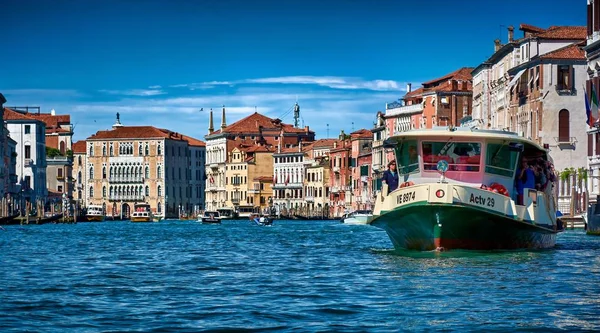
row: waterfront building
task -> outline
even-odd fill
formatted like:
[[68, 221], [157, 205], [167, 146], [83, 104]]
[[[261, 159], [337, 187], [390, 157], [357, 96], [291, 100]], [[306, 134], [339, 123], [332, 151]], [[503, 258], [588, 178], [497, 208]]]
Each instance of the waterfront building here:
[[73, 198], [75, 202], [78, 209], [85, 207], [87, 201], [85, 196], [86, 190], [85, 191], [86, 177], [87, 173], [86, 172], [88, 164], [86, 158], [87, 157], [86, 150], [87, 145], [85, 140], [81, 140], [72, 144], [73, 158], [73, 165], [72, 172], [74, 179], [74, 183]]
[[[256, 112], [230, 125], [226, 124], [226, 111], [224, 106], [222, 110], [221, 128], [216, 130], [213, 125], [213, 114], [210, 110], [209, 126], [208, 133], [205, 137], [207, 150], [206, 169], [206, 210], [214, 210], [221, 208], [233, 208], [228, 200], [226, 184], [226, 164], [230, 152], [241, 144], [249, 146], [260, 145], [274, 149], [280, 147], [286, 149], [298, 146], [300, 141], [313, 142], [316, 134], [307, 127], [299, 128], [293, 125], [283, 123], [280, 119], [270, 118]], [[299, 106], [295, 105], [295, 115], [299, 116]]]
[[[584, 96], [582, 89], [585, 85], [586, 69], [586, 59], [581, 43], [586, 39], [586, 27], [551, 27], [547, 29], [540, 29], [515, 42], [515, 49], [520, 49], [520, 57], [517, 65], [507, 70], [512, 80], [508, 83], [509, 115], [510, 130], [536, 141], [548, 149], [558, 171], [570, 167], [578, 168], [587, 166], [586, 154], [587, 148], [586, 124], [584, 120], [585, 110]], [[534, 29], [528, 27], [526, 32]]]
[[180, 216], [184, 215], [187, 216], [191, 214], [194, 218], [203, 211], [205, 207], [205, 176], [206, 144], [202, 141], [185, 135], [181, 135], [184, 140], [188, 142], [189, 165], [187, 178], [188, 180], [186, 192], [189, 199], [187, 204], [180, 203], [179, 214]]
[[351, 163], [351, 143], [342, 132], [340, 136], [341, 144], [335, 143], [333, 148], [329, 152], [329, 160], [332, 172], [330, 179], [330, 195], [329, 199], [330, 217], [340, 217], [349, 211], [352, 207], [352, 175], [350, 167]]
[[328, 151], [326, 154], [320, 155], [314, 158], [310, 164], [306, 165], [305, 174], [305, 186], [304, 184], [305, 198], [304, 215], [308, 217], [318, 218], [329, 217], [330, 195], [330, 186], [331, 170]]
[[381, 189], [382, 183], [381, 178], [386, 168], [388, 159], [383, 144], [384, 140], [388, 137], [385, 123], [384, 112], [378, 112], [377, 115], [376, 126], [371, 131], [373, 136], [372, 147], [372, 156], [371, 173], [373, 194], [375, 197]]
[[49, 192], [49, 197], [60, 202], [63, 194], [70, 200], [73, 198], [72, 193], [73, 189], [72, 174], [72, 140], [73, 130], [69, 115], [57, 115], [53, 108], [50, 113], [43, 113], [39, 112], [33, 113], [29, 113], [29, 115], [45, 123], [47, 173], [46, 174], [47, 188]]
[[373, 208], [372, 183], [371, 171], [372, 159], [372, 153], [373, 133], [366, 129], [360, 129], [350, 134], [351, 138], [351, 144], [352, 190], [352, 210], [369, 210]]
[[196, 174], [195, 170], [200, 170], [200, 175], [204, 174], [203, 165], [196, 166], [191, 164], [192, 151], [199, 148], [200, 154], [204, 154], [203, 142], [190, 138], [179, 133], [150, 126], [123, 126], [117, 112], [117, 119], [111, 130], [99, 131], [86, 139], [86, 169], [87, 177], [84, 188], [86, 204], [102, 205], [107, 215], [117, 217], [129, 217], [135, 203], [148, 203], [154, 213], [162, 214], [166, 217], [177, 217], [183, 214], [193, 214], [194, 208], [202, 206], [201, 196], [194, 194], [192, 175]]
[[[592, 91], [592, 86], [598, 95], [600, 91], [600, 3], [597, 1], [587, 0], [587, 36], [586, 45], [584, 49], [586, 53], [587, 65], [585, 79], [586, 77], [586, 90], [588, 99], [591, 101]], [[595, 202], [598, 195], [600, 195], [600, 124], [596, 118], [588, 125], [587, 134], [587, 141], [588, 145], [587, 154], [588, 164], [586, 168], [589, 172], [587, 179], [587, 185], [590, 200]], [[573, 121], [582, 122], [586, 117], [582, 116], [578, 118], [573, 118]], [[569, 195], [568, 191], [565, 195]]]
[[20, 187], [19, 201], [24, 208], [24, 202], [34, 202], [39, 199], [44, 201], [48, 195], [46, 177], [46, 173], [45, 124], [40, 120], [33, 117], [26, 111], [19, 111], [8, 108], [4, 108], [4, 120], [11, 137], [16, 143], [16, 173]]
[[272, 200], [272, 192], [270, 185], [273, 178], [273, 155], [274, 149], [266, 146], [258, 145], [252, 145], [252, 146], [240, 144], [238, 147], [234, 147], [228, 154], [228, 159], [225, 167], [226, 171], [226, 177], [225, 181], [226, 191], [226, 202], [225, 207], [233, 208], [237, 213], [246, 216], [254, 212], [259, 213], [263, 212]]
[[302, 208], [305, 202], [303, 194], [304, 182], [304, 163], [306, 155], [302, 148], [302, 143], [298, 147], [286, 148], [282, 148], [278, 145], [278, 152], [273, 154], [274, 172], [273, 184], [274, 206], [278, 214], [289, 215], [297, 213], [299, 208]]
[[[7, 101], [0, 92], [0, 116], [3, 120], [2, 126], [0, 126], [0, 198], [8, 198], [12, 210], [15, 206], [12, 205], [12, 200], [17, 198], [20, 192], [20, 184], [18, 184], [18, 177], [16, 173], [16, 165], [17, 157], [16, 148], [17, 142], [11, 138], [4, 115], [4, 108], [3, 104]], [[2, 213], [6, 215], [7, 211]]]

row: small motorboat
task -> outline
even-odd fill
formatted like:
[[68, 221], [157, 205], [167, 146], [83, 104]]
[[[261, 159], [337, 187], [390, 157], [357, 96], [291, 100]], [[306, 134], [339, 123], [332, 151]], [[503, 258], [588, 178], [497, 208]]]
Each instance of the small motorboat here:
[[358, 210], [344, 216], [341, 221], [346, 224], [359, 224], [366, 225], [373, 217], [372, 211], [366, 210]]
[[252, 221], [257, 225], [262, 226], [272, 226], [274, 218], [267, 215], [260, 216], [255, 214], [251, 216], [250, 219]]
[[198, 217], [198, 222], [200, 222], [204, 224], [221, 224], [221, 220], [220, 217], [219, 212], [215, 211], [205, 211], [203, 214]]

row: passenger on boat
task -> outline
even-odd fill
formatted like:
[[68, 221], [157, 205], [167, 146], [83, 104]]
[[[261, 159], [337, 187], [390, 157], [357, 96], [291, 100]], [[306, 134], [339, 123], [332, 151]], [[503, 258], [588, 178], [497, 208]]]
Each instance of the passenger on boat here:
[[535, 189], [535, 174], [534, 169], [532, 164], [527, 161], [529, 160], [523, 159], [521, 163], [521, 167], [517, 171], [516, 183], [517, 195], [517, 205], [523, 205], [524, 201], [523, 202], [524, 190], [530, 188]]
[[396, 170], [396, 161], [392, 161], [388, 163], [388, 170], [385, 171], [382, 177], [382, 182], [385, 182], [388, 186], [388, 194], [398, 188], [399, 182], [399, 178], [398, 174]]

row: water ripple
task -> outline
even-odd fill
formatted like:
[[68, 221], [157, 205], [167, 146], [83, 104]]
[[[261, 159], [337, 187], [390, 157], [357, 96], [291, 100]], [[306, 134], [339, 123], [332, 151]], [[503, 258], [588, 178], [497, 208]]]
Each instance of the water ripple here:
[[0, 325], [2, 331], [87, 332], [262, 332], [270, 331], [383, 332], [437, 330], [450, 331], [509, 331], [600, 330], [600, 285], [596, 282], [600, 269], [600, 237], [590, 237], [579, 231], [568, 231], [560, 235], [555, 249], [542, 251], [473, 252], [469, 251], [431, 252], [394, 251], [386, 234], [378, 229], [366, 226], [348, 226], [333, 222], [279, 221], [271, 228], [260, 228], [243, 221], [228, 221], [220, 226], [207, 226], [191, 222], [166, 221], [156, 224], [135, 224], [123, 222], [83, 223], [72, 225], [7, 226], [0, 234]]

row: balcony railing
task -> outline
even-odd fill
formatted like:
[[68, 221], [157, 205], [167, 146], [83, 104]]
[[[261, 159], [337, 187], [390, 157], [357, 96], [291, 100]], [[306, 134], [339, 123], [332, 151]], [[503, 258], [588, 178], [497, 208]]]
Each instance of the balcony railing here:
[[564, 138], [558, 137], [556, 137], [554, 138], [558, 145], [575, 145], [577, 142], [577, 138], [575, 137], [562, 137]]
[[407, 114], [419, 113], [423, 111], [423, 106], [422, 103], [421, 103], [410, 105], [398, 107], [391, 109], [387, 109], [386, 112], [386, 116], [391, 116]]
[[113, 177], [109, 177], [109, 182], [114, 183], [143, 183], [144, 181], [144, 177], [140, 176], [111, 176]]
[[142, 195], [124, 195], [114, 194], [110, 196], [109, 195], [109, 200], [112, 201], [142, 201], [144, 200], [144, 196]]
[[306, 196], [305, 199], [306, 202], [314, 202], [314, 196]]
[[219, 163], [210, 163], [209, 166], [209, 168], [213, 169], [217, 169], [219, 165], [217, 164]]

